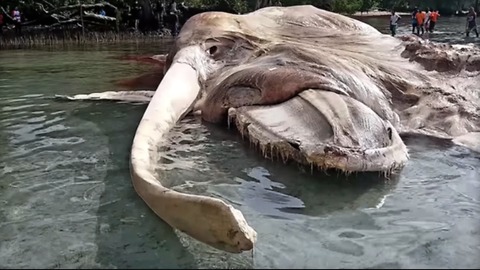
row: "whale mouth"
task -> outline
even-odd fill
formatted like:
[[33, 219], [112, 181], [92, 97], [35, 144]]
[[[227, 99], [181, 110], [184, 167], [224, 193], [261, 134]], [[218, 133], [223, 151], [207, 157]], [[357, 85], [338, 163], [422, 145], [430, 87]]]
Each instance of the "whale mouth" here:
[[371, 171], [388, 172], [401, 169], [409, 158], [407, 149], [396, 130], [390, 122], [382, 119], [366, 105], [350, 97], [335, 92], [310, 89], [302, 92], [287, 101], [275, 105], [245, 106], [228, 109], [229, 126], [233, 122], [240, 134], [258, 148], [264, 157], [285, 161], [293, 161], [323, 170], [328, 169], [337, 169], [344, 172], [365, 171]]

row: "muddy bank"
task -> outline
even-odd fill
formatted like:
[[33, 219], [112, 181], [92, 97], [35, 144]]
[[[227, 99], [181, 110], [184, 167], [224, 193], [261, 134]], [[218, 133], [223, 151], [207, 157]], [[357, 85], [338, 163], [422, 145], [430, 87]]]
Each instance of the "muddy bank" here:
[[0, 49], [20, 49], [46, 46], [61, 45], [95, 44], [134, 43], [149, 42], [173, 37], [168, 29], [152, 32], [148, 32], [144, 33], [136, 31], [123, 31], [119, 32], [113, 31], [83, 31], [80, 29], [70, 29], [66, 30], [62, 29], [57, 30], [37, 31], [23, 31], [21, 35], [16, 34], [13, 32], [5, 32], [0, 38]]

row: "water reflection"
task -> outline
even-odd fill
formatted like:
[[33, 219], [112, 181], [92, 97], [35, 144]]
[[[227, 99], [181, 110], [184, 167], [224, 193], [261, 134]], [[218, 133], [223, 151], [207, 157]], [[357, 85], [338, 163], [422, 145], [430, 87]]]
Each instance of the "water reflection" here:
[[[254, 254], [254, 267], [259, 268], [265, 267], [282, 268], [293, 267], [297, 268], [336, 267], [372, 267], [372, 263], [364, 258], [382, 258], [383, 263], [374, 264], [379, 267], [420, 267], [450, 265], [454, 262], [459, 263], [447, 248], [439, 248], [446, 242], [450, 242], [459, 228], [474, 226], [478, 218], [454, 214], [445, 203], [457, 200], [448, 187], [453, 185], [457, 189], [464, 184], [457, 183], [458, 179], [470, 188], [478, 186], [479, 171], [475, 166], [479, 164], [477, 154], [442, 141], [413, 136], [405, 138], [411, 150], [412, 159], [401, 175], [387, 181], [375, 174], [362, 174], [346, 177], [299, 171], [294, 165], [288, 166], [265, 160], [234, 132], [206, 124], [200, 125], [197, 119], [187, 119], [171, 133], [172, 143], [167, 152], [172, 162], [165, 167], [164, 177], [171, 180], [170, 186], [182, 191], [216, 196], [228, 201], [242, 210], [251, 224], [260, 235]], [[462, 265], [477, 265], [479, 261], [473, 254], [478, 251], [477, 240], [462, 249], [467, 255], [463, 255]], [[467, 203], [464, 199], [460, 199], [463, 208], [462, 212], [472, 213], [480, 211], [478, 201]], [[466, 200], [478, 198], [478, 189], [473, 188]], [[458, 223], [445, 219], [445, 209], [449, 209], [449, 217], [455, 217]], [[461, 159], [455, 159], [460, 150], [465, 156]], [[444, 264], [430, 261], [433, 256]], [[203, 254], [198, 247], [192, 254]], [[190, 170], [185, 170], [184, 164], [192, 165]], [[204, 258], [200, 263], [213, 263]], [[456, 249], [462, 243], [455, 241]], [[424, 248], [436, 250], [423, 252]], [[185, 145], [192, 145], [188, 151]], [[437, 242], [436, 237], [444, 239]]]
[[[172, 161], [174, 156], [176, 160], [163, 167], [162, 178], [170, 180], [169, 186], [179, 191], [200, 194], [206, 194], [226, 200], [242, 210], [249, 221], [259, 233], [259, 241], [254, 254], [254, 267], [303, 267], [299, 263], [304, 261], [303, 255], [290, 250], [302, 247], [304, 242], [310, 243], [325, 233], [324, 227], [337, 229], [343, 227], [336, 222], [344, 223], [347, 229], [338, 233], [339, 244], [333, 238], [329, 243], [319, 242], [318, 250], [328, 248], [337, 253], [363, 256], [363, 247], [349, 239], [362, 238], [364, 234], [354, 231], [360, 229], [378, 229], [373, 220], [366, 215], [350, 214], [358, 209], [379, 208], [396, 184], [399, 178], [387, 180], [382, 176], [375, 174], [360, 174], [347, 177], [340, 175], [328, 175], [318, 172], [302, 172], [294, 165], [285, 166], [279, 163], [265, 160], [234, 132], [206, 124], [200, 125], [199, 119], [191, 118], [183, 121], [171, 134], [171, 143], [166, 154]], [[211, 261], [204, 257], [197, 260], [198, 264], [215, 265], [215, 258]], [[340, 220], [318, 226], [317, 223], [334, 216]], [[198, 248], [193, 250], [191, 254], [203, 254], [204, 247], [197, 243]], [[217, 251], [211, 251], [219, 256], [229, 257], [231, 261], [237, 256], [223, 254]], [[314, 267], [316, 255], [312, 255], [311, 261], [304, 266]], [[249, 262], [245, 257], [242, 263], [233, 265], [243, 267]], [[195, 164], [187, 171], [182, 163]], [[284, 254], [281, 259], [272, 254]], [[349, 230], [352, 221], [357, 224]], [[185, 149], [185, 145], [192, 146], [189, 150]]]
[[[242, 204], [237, 200], [244, 200], [246, 204], [262, 214], [275, 216], [279, 218], [295, 218], [295, 214], [310, 215], [319, 215], [352, 207], [375, 207], [381, 202], [384, 195], [394, 188], [398, 178], [393, 176], [389, 179], [375, 173], [365, 173], [346, 176], [338, 173], [331, 175], [316, 171], [312, 172], [303, 172], [294, 164], [287, 165], [274, 161], [265, 160], [260, 154], [243, 141], [237, 133], [218, 127], [207, 125], [201, 126], [199, 120], [191, 118], [182, 121], [181, 127], [177, 127], [170, 135], [171, 141], [163, 159], [169, 161], [161, 165], [162, 172], [170, 187], [188, 192], [210, 192], [214, 194], [222, 194], [224, 198], [235, 204]], [[229, 190], [230, 186], [234, 186], [235, 191]]]
[[[321, 216], [332, 212], [360, 208], [377, 207], [388, 193], [394, 188], [399, 178], [394, 175], [388, 179], [383, 175], [375, 173], [358, 173], [350, 175], [345, 175], [335, 171], [323, 172], [309, 168], [301, 167], [294, 164], [284, 164], [278, 160], [273, 161], [267, 160], [246, 141], [242, 140], [235, 130], [228, 131], [221, 127], [207, 125], [210, 133], [209, 140], [222, 142], [221, 146], [209, 156], [211, 166], [217, 166], [226, 174], [232, 175], [238, 185], [246, 204], [263, 215], [278, 218], [296, 219], [299, 215]], [[225, 159], [229, 160], [234, 157], [238, 158], [243, 156], [241, 166], [226, 166], [231, 162], [225, 162]], [[252, 161], [244, 165], [244, 159]], [[231, 200], [232, 196], [227, 196]]]

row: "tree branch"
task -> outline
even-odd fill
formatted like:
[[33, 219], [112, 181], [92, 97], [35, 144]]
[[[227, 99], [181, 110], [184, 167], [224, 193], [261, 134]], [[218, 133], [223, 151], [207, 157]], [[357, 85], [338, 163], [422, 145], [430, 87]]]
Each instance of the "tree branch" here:
[[83, 10], [87, 9], [91, 9], [101, 7], [109, 7], [115, 10], [115, 11], [119, 9], [115, 6], [107, 2], [102, 2], [104, 3], [88, 4], [80, 4], [65, 6], [56, 8], [48, 12], [51, 13], [56, 13], [69, 10], [76, 10], [80, 9], [81, 6]]
[[[49, 2], [45, 0], [42, 0], [43, 3], [47, 5], [51, 8], [53, 9], [56, 7], [54, 5]], [[38, 3], [36, 4], [40, 4], [40, 5], [42, 4]]]

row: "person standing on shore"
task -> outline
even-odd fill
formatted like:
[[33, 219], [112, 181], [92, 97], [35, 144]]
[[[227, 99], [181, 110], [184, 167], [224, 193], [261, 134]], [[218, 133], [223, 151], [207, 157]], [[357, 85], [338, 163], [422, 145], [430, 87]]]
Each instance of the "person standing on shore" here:
[[14, 7], [16, 8], [12, 11], [12, 17], [14, 22], [15, 32], [15, 33], [20, 35], [21, 33], [21, 23], [22, 19], [21, 18], [21, 14], [18, 7]]
[[391, 11], [390, 22], [390, 27], [391, 35], [394, 37], [396, 35], [396, 31], [398, 22], [401, 18], [398, 14], [395, 13], [395, 10], [393, 10]]
[[155, 17], [157, 21], [159, 29], [163, 29], [164, 25], [164, 18], [166, 13], [165, 8], [164, 1], [157, 1], [156, 4], [154, 14], [155, 12]]
[[428, 29], [430, 33], [433, 33], [434, 29], [438, 19], [438, 17], [440, 17], [439, 11], [435, 9], [430, 16], [429, 27]]
[[426, 12], [427, 10], [424, 22], [425, 31], [428, 33], [429, 31], [429, 27], [432, 11], [432, 9], [427, 7]]
[[416, 31], [418, 26], [416, 16], [418, 12], [418, 8], [416, 6], [412, 13], [411, 16], [412, 14], [412, 33], [416, 33], [414, 32]]
[[140, 18], [142, 14], [142, 8], [137, 0], [135, 3], [131, 13], [133, 21], [134, 21], [134, 25], [135, 31], [137, 31], [139, 30]]
[[172, 35], [174, 36], [178, 35], [179, 29], [179, 12], [177, 8], [177, 4], [175, 0], [173, 0], [170, 5], [170, 15], [172, 16], [174, 20], [172, 30]]
[[477, 16], [476, 11], [475, 13], [474, 7], [471, 7], [469, 12], [467, 16], [466, 29], [466, 36], [469, 37], [469, 33], [473, 30], [476, 34], [476, 37], [479, 37], [476, 20]]
[[[422, 35], [423, 35], [425, 31], [424, 26], [426, 14], [424, 11], [420, 11], [420, 10], [416, 13], [417, 27], [417, 35]], [[421, 34], [420, 33], [421, 31]]]

